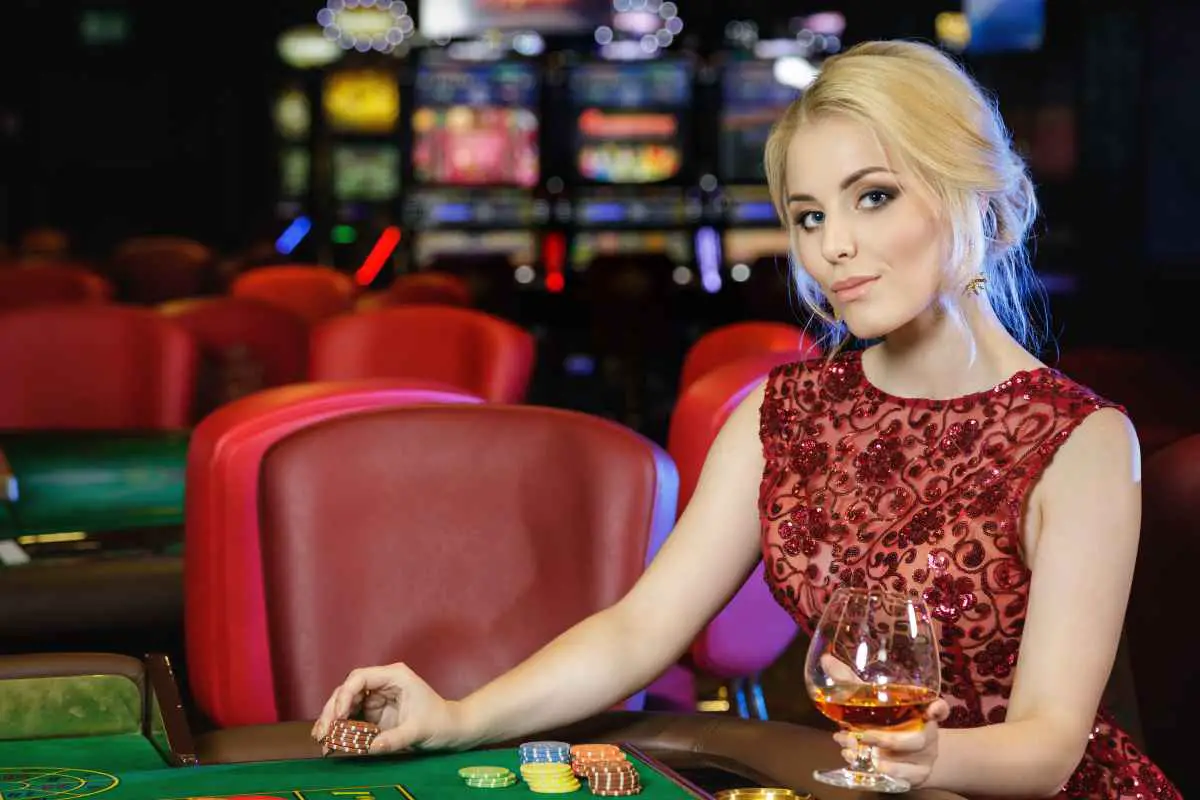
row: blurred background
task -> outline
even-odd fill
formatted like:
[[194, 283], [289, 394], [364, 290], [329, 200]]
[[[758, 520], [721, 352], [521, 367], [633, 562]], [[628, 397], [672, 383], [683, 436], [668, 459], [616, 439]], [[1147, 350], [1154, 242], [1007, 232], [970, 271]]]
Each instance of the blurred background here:
[[[1170, 4], [1031, 0], [790, 3], [644, 0], [410, 0], [336, 0], [217, 5], [101, 0], [19, 0], [6, 11], [13, 44], [0, 97], [0, 237], [17, 253], [63, 247], [70, 257], [103, 267], [130, 236], [192, 237], [219, 256], [222, 282], [243, 269], [272, 261], [329, 264], [378, 291], [400, 275], [486, 254], [501, 257], [477, 303], [535, 330], [542, 346], [534, 399], [629, 418], [650, 435], [661, 435], [679, 359], [688, 342], [713, 325], [744, 318], [798, 318], [781, 288], [785, 242], [768, 205], [760, 165], [762, 142], [772, 121], [828, 55], [868, 37], [912, 37], [943, 43], [996, 95], [1020, 150], [1030, 161], [1044, 207], [1036, 244], [1036, 266], [1050, 289], [1059, 344], [1177, 342], [1184, 337], [1200, 249], [1197, 137], [1200, 115], [1191, 96], [1200, 68], [1185, 52], [1200, 12]], [[637, 368], [649, 371], [639, 403], [604, 379], [605, 348], [618, 345], [598, 317], [608, 289], [588, 279], [593, 259], [632, 253], [658, 256], [638, 290], [666, 305]]]

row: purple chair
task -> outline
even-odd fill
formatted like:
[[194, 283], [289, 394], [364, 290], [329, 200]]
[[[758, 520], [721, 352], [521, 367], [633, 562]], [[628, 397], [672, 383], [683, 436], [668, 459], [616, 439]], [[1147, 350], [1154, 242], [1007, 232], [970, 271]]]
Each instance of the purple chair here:
[[[773, 598], [764, 580], [762, 563], [726, 606], [697, 637], [691, 648], [691, 658], [695, 667], [709, 674], [731, 682], [738, 713], [744, 717], [751, 717], [751, 705], [755, 716], [767, 720], [768, 714], [759, 677], [788, 647], [797, 632], [797, 625]], [[680, 481], [678, 509], [682, 512], [694, 491], [708, 451], [724, 423], [739, 403], [763, 381], [774, 366], [796, 360], [797, 353], [776, 352], [740, 359], [709, 371], [686, 388], [679, 397], [672, 415], [668, 437], [668, 451], [677, 465]]]

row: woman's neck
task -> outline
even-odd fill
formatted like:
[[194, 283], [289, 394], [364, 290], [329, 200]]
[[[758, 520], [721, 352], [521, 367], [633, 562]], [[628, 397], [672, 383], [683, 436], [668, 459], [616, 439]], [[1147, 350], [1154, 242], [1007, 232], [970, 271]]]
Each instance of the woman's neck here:
[[937, 306], [928, 309], [911, 322], [890, 334], [864, 354], [863, 363], [870, 382], [887, 392], [902, 396], [937, 399], [957, 397], [991, 388], [1018, 371], [1043, 366], [1008, 333], [985, 298], [968, 298], [961, 304], [957, 315]]

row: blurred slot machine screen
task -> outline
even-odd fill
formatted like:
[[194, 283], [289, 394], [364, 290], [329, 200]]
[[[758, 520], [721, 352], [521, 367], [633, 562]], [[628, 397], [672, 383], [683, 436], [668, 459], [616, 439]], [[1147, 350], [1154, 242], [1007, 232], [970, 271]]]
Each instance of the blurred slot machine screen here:
[[333, 72], [327, 77], [323, 88], [322, 105], [331, 131], [342, 134], [379, 135], [395, 132], [400, 112], [400, 96], [396, 73], [385, 69], [347, 69]]
[[459, 231], [424, 231], [415, 241], [415, 258], [420, 270], [432, 267], [439, 256], [474, 255], [485, 253], [503, 253], [514, 267], [533, 264], [536, 260], [536, 242], [532, 233], [525, 231], [487, 231], [481, 232]]
[[413, 160], [415, 178], [423, 184], [456, 186], [534, 186], [539, 178], [538, 119], [535, 109], [537, 77], [531, 66], [519, 63], [503, 63], [492, 65], [438, 65], [423, 67], [418, 76], [416, 91], [417, 108], [413, 118], [414, 139]]
[[693, 245], [687, 230], [673, 231], [582, 231], [576, 234], [573, 244], [571, 261], [573, 270], [584, 272], [595, 257], [630, 253], [641, 253], [664, 254], [677, 265], [685, 265], [691, 262]]
[[300, 199], [307, 195], [309, 188], [309, 181], [311, 161], [311, 154], [307, 148], [299, 147], [288, 147], [279, 152], [279, 170], [280, 192], [281, 196], [287, 199]]
[[343, 144], [335, 146], [332, 155], [332, 166], [335, 199], [358, 201], [387, 201], [398, 195], [400, 190], [400, 154], [397, 146], [383, 144]]
[[962, 8], [970, 29], [967, 51], [976, 54], [1034, 51], [1042, 47], [1045, 35], [1045, 0], [963, 0]]
[[722, 109], [720, 123], [719, 169], [724, 180], [734, 182], [755, 182], [766, 181], [763, 166], [764, 149], [771, 128], [801, 92], [776, 80], [773, 61], [734, 61], [726, 67], [722, 84]]
[[301, 87], [291, 86], [281, 91], [277, 97], [271, 113], [277, 134], [285, 141], [295, 142], [307, 139], [311, 129], [312, 111], [308, 96]]
[[790, 244], [787, 232], [781, 229], [743, 229], [726, 231], [723, 241], [726, 263], [732, 265], [740, 264], [751, 265], [761, 257], [776, 257], [782, 264], [787, 262]]
[[583, 65], [571, 74], [570, 90], [578, 111], [577, 130], [577, 170], [581, 178], [594, 183], [633, 184], [655, 183], [669, 180], [679, 173], [686, 144], [681, 112], [691, 100], [691, 69], [687, 63], [664, 61], [644, 64], [600, 63]]
[[612, 8], [610, 0], [421, 0], [418, 10], [422, 33], [429, 38], [460, 38], [477, 36], [490, 30], [535, 30], [545, 34], [589, 34], [599, 26], [611, 22]]

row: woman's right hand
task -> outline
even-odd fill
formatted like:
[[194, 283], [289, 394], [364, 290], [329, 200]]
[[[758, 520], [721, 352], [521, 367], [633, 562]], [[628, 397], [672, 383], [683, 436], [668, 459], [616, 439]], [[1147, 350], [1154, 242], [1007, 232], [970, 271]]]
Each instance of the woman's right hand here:
[[364, 719], [379, 726], [381, 731], [371, 744], [371, 754], [393, 753], [408, 750], [449, 749], [466, 744], [458, 703], [444, 699], [403, 662], [392, 665], [355, 669], [331, 695], [312, 730], [313, 739], [321, 740], [335, 720], [348, 718], [360, 710]]

